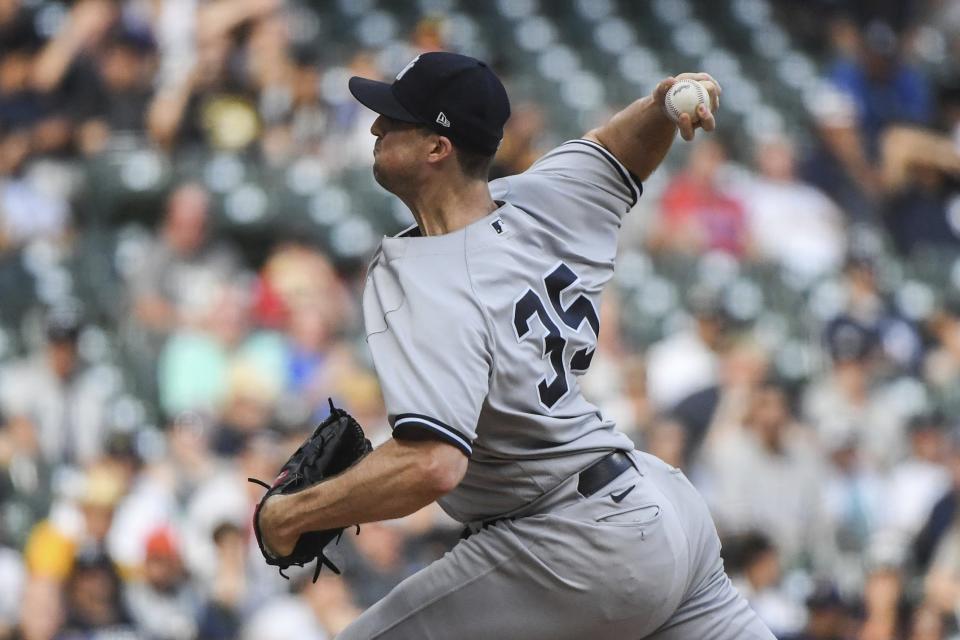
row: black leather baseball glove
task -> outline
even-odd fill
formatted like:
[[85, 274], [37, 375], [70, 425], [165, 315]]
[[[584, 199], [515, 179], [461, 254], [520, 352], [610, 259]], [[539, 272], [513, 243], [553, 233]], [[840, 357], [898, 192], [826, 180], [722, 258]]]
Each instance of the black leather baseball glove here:
[[318, 563], [312, 580], [316, 581], [324, 564], [339, 575], [339, 570], [324, 554], [324, 548], [334, 540], [338, 542], [344, 529], [340, 528], [309, 532], [301, 534], [292, 552], [286, 556], [276, 557], [270, 554], [264, 546], [259, 520], [260, 511], [268, 498], [275, 494], [289, 494], [298, 492], [337, 475], [355, 464], [372, 449], [372, 445], [355, 419], [345, 411], [334, 406], [331, 399], [330, 403], [331, 413], [315, 430], [282, 467], [272, 486], [252, 477], [247, 480], [267, 487], [267, 492], [261, 499], [254, 513], [253, 524], [259, 547], [268, 565], [279, 566], [280, 574], [287, 578], [283, 571], [293, 565], [303, 566], [316, 559]]

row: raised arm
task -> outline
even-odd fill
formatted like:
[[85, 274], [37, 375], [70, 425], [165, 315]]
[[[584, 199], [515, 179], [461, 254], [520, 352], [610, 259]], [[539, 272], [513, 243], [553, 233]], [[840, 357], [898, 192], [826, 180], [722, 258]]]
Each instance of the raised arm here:
[[[684, 140], [692, 141], [697, 128], [702, 128], [706, 131], [714, 130], [716, 124], [713, 114], [719, 107], [720, 85], [708, 73], [685, 73], [664, 80], [658, 84], [651, 95], [637, 100], [615, 115], [604, 125], [587, 133], [584, 137], [604, 146], [641, 181], [646, 180], [660, 164], [671, 146], [678, 128]], [[681, 115], [679, 123], [674, 123], [665, 113], [664, 100], [669, 88], [679, 80], [692, 79], [702, 82], [710, 97], [711, 108], [701, 107], [698, 121], [694, 121], [686, 114]]]

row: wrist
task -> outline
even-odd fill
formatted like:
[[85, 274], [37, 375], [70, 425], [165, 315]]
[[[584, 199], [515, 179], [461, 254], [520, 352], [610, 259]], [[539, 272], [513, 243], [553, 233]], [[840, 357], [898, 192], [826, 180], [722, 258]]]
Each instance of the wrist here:
[[302, 518], [300, 517], [301, 507], [301, 494], [295, 493], [281, 496], [284, 500], [277, 505], [277, 517], [276, 526], [279, 536], [286, 540], [294, 540], [298, 538], [302, 529], [301, 524]]
[[675, 121], [671, 119], [666, 109], [665, 94], [659, 94], [656, 91], [647, 97], [650, 103], [649, 107], [654, 113], [653, 118], [663, 125], [671, 128], [676, 129], [677, 125]]

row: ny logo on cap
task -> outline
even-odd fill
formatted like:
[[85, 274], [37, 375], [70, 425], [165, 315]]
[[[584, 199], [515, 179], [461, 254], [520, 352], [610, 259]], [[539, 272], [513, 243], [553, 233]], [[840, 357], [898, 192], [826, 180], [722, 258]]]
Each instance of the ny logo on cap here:
[[443, 112], [440, 112], [436, 118], [436, 122], [441, 125], [448, 128], [452, 125], [450, 121]]
[[398, 74], [394, 80], [400, 80], [416, 63], [419, 59], [421, 55], [417, 55], [414, 59], [409, 62]]

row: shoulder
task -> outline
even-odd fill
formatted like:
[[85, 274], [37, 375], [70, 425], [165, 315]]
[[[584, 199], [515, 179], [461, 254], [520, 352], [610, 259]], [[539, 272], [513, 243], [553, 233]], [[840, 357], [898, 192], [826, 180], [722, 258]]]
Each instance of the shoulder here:
[[589, 185], [606, 189], [615, 189], [631, 208], [636, 203], [642, 192], [642, 186], [637, 178], [605, 148], [596, 142], [585, 139], [574, 139], [563, 143], [545, 154], [526, 171], [517, 175], [498, 179], [491, 182], [491, 191], [496, 190], [495, 195], [505, 196], [521, 187], [525, 189], [535, 188], [538, 184], [547, 187], [555, 188], [557, 179], [564, 180], [571, 184]]

